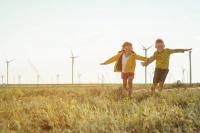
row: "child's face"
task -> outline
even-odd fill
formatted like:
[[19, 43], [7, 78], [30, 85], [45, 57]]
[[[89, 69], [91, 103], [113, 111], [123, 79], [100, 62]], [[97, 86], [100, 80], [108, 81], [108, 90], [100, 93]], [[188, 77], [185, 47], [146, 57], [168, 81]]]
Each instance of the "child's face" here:
[[132, 46], [128, 45], [126, 47], [125, 45], [123, 49], [125, 53], [130, 54], [132, 50]]
[[162, 52], [163, 51], [165, 46], [164, 45], [163, 43], [156, 43], [156, 46], [155, 46], [158, 52]]

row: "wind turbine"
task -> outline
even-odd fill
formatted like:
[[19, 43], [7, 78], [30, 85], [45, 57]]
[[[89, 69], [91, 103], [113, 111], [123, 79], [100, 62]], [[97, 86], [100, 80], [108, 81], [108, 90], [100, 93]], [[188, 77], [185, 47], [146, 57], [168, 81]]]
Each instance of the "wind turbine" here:
[[150, 84], [152, 82], [154, 73], [154, 68], [151, 72], [150, 70]]
[[80, 73], [78, 73], [78, 79], [79, 85], [81, 82], [81, 78], [82, 74]]
[[60, 76], [61, 75], [57, 74], [56, 77], [57, 84], [59, 84]]
[[35, 66], [35, 65], [32, 64], [30, 60], [29, 63], [29, 64], [32, 69], [36, 75], [37, 79], [37, 84], [39, 84], [40, 80], [40, 75], [38, 70]]
[[190, 85], [192, 85], [192, 57], [191, 53], [192, 55], [192, 50], [190, 50], [189, 53], [189, 69], [190, 81]]
[[185, 70], [186, 72], [185, 68], [182, 67], [182, 83], [185, 83]]
[[15, 60], [7, 60], [6, 58], [6, 62], [7, 74], [7, 86], [9, 83], [9, 64]]
[[4, 75], [2, 73], [1, 78], [2, 84], [4, 84]]
[[98, 82], [99, 80], [102, 85], [102, 87], [105, 81], [105, 79], [104, 74], [100, 74], [102, 75], [98, 75]]
[[18, 75], [18, 84], [22, 84], [21, 83], [22, 76], [20, 75]]
[[71, 57], [68, 58], [71, 58], [72, 62], [72, 84], [74, 84], [74, 62], [77, 57], [78, 59], [78, 56], [74, 56], [73, 52], [71, 50]]
[[186, 71], [187, 77], [187, 85], [189, 82], [189, 75], [188, 71]]
[[[152, 45], [148, 47], [144, 47], [146, 46], [142, 45], [143, 49], [145, 52], [145, 57], [147, 57], [147, 53], [150, 48], [152, 48], [153, 45]], [[145, 65], [145, 84], [147, 84], [147, 67]]]

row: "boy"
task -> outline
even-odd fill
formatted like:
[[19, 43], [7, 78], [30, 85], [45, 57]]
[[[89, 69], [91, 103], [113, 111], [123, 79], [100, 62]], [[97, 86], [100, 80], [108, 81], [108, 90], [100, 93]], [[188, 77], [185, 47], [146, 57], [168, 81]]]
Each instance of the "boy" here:
[[122, 50], [118, 52], [118, 54], [109, 59], [103, 63], [100, 64], [103, 65], [109, 64], [115, 62], [114, 72], [121, 72], [121, 77], [123, 81], [123, 88], [128, 90], [129, 92], [129, 96], [131, 96], [132, 92], [132, 80], [134, 79], [134, 75], [136, 64], [136, 60], [148, 61], [146, 60], [148, 59], [142, 56], [137, 55], [136, 53], [132, 51], [132, 44], [129, 42], [125, 42], [122, 46]]
[[143, 66], [147, 66], [155, 60], [156, 60], [156, 66], [154, 74], [153, 83], [152, 87], [151, 88], [151, 95], [154, 95], [155, 93], [155, 89], [159, 83], [159, 91], [161, 92], [163, 89], [165, 80], [169, 71], [169, 65], [170, 55], [174, 53], [184, 53], [185, 51], [189, 51], [192, 49], [171, 49], [165, 48], [165, 45], [162, 39], [157, 39], [155, 43], [155, 47], [157, 50], [158, 51], [154, 52], [153, 56], [149, 57], [147, 61], [142, 63]]

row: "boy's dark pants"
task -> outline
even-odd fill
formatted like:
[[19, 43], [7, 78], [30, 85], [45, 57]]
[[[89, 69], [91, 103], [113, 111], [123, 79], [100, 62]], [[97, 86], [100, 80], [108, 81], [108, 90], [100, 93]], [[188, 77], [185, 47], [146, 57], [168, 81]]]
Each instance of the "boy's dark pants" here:
[[162, 91], [164, 84], [165, 81], [168, 73], [169, 71], [169, 69], [164, 69], [156, 68], [154, 74], [153, 82], [153, 86], [151, 88], [152, 92], [152, 96], [155, 92], [155, 89], [157, 85], [158, 83], [159, 85], [160, 91]]

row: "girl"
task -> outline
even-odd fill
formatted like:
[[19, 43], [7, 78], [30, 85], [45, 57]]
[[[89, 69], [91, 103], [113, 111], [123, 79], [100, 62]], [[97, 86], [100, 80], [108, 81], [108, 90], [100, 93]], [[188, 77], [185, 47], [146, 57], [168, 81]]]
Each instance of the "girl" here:
[[103, 63], [100, 64], [103, 65], [109, 64], [115, 62], [114, 72], [121, 72], [121, 77], [123, 81], [123, 88], [128, 90], [129, 92], [129, 96], [131, 96], [132, 92], [132, 82], [134, 78], [134, 74], [136, 65], [136, 60], [148, 61], [146, 60], [148, 59], [144, 57], [136, 54], [133, 50], [132, 45], [130, 42], [125, 42], [122, 46], [122, 50], [118, 52], [118, 54], [112, 57]]

